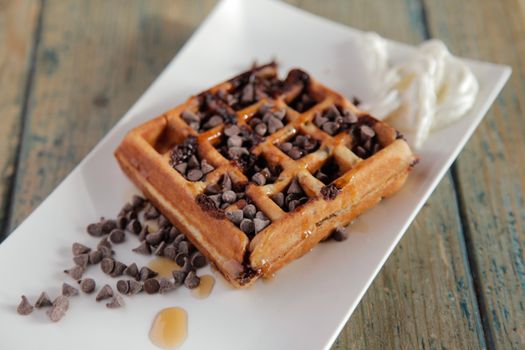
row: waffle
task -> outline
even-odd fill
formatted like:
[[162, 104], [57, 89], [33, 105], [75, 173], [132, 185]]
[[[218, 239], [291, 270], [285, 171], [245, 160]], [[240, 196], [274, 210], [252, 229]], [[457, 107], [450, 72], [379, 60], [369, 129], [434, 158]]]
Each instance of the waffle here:
[[177, 226], [235, 287], [249, 286], [259, 277], [269, 277], [286, 264], [306, 253], [338, 227], [349, 224], [358, 216], [401, 188], [417, 159], [402, 136], [393, 128], [363, 112], [342, 96], [326, 87], [300, 69], [292, 69], [284, 80], [278, 79], [276, 63], [259, 66], [215, 86], [129, 132], [114, 154], [123, 170], [145, 195], [171, 222]]

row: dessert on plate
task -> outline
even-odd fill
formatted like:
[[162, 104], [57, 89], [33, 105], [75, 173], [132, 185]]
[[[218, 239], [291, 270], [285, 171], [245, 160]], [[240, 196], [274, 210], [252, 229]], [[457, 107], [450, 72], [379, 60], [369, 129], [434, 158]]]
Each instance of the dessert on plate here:
[[130, 131], [114, 153], [122, 169], [151, 202], [210, 260], [231, 284], [237, 287], [249, 286], [259, 277], [269, 277], [286, 264], [304, 254], [339, 227], [347, 225], [358, 216], [401, 188], [417, 159], [404, 139], [394, 128], [362, 111], [341, 95], [318, 82], [303, 70], [293, 68], [283, 80], [278, 77], [277, 66], [274, 62], [253, 68], [190, 98], [184, 103]]

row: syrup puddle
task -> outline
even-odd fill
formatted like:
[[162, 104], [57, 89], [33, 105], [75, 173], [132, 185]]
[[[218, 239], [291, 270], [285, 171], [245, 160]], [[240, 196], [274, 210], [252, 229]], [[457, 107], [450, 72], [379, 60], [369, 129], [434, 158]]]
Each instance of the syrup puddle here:
[[158, 313], [153, 321], [153, 323], [149, 335], [151, 342], [160, 348], [169, 350], [177, 348], [186, 340], [188, 331], [187, 322], [188, 317], [186, 311], [179, 307], [170, 307], [162, 310]]
[[152, 270], [158, 273], [159, 276], [161, 277], [172, 278], [172, 272], [176, 270], [182, 269], [177, 265], [175, 261], [163, 257], [159, 257], [152, 260], [148, 263], [148, 267]]
[[198, 299], [202, 299], [207, 298], [210, 294], [215, 284], [215, 279], [213, 276], [209, 275], [202, 275], [204, 276], [200, 276], [200, 282], [199, 286], [191, 291], [192, 295]]

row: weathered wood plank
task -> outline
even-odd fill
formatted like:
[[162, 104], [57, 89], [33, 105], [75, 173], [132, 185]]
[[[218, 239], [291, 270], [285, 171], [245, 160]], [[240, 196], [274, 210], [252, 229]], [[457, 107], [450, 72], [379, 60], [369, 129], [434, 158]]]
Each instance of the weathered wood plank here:
[[0, 92], [0, 118], [1, 122], [0, 131], [0, 239], [5, 228], [10, 194], [15, 168], [16, 153], [19, 145], [19, 138], [21, 131], [21, 118], [28, 77], [30, 73], [31, 56], [40, 8], [40, 2], [33, 0], [11, 0], [0, 2]]
[[[334, 345], [333, 349], [385, 349], [396, 348], [405, 349], [428, 348], [471, 349], [484, 348], [484, 340], [466, 255], [453, 186], [448, 175], [432, 196], [429, 202], [421, 212], [375, 281]], [[423, 12], [419, 2], [415, 1], [331, 1], [327, 2], [309, 1], [299, 1], [299, 6], [312, 12], [360, 29], [375, 31], [387, 37], [411, 43], [419, 43], [426, 35]]]
[[19, 166], [23, 171], [18, 172], [15, 190], [15, 198], [10, 227], [14, 228], [70, 171], [126, 111], [176, 53], [213, 6], [214, 1], [137, 1], [124, 3], [117, 1], [70, 1], [52, 0], [46, 2], [40, 43], [37, 54], [34, 81], [28, 109]]
[[513, 74], [507, 86], [457, 161], [456, 171], [466, 235], [479, 296], [484, 326], [490, 347], [506, 349], [525, 349], [525, 260], [523, 253], [525, 246], [525, 207], [524, 203], [525, 189], [525, 124], [523, 114], [525, 103], [525, 9], [523, 1], [503, 0], [499, 1], [483, 0], [456, 1], [448, 0], [438, 2], [426, 1], [431, 34], [443, 39], [455, 53], [469, 57], [483, 59], [512, 65]]

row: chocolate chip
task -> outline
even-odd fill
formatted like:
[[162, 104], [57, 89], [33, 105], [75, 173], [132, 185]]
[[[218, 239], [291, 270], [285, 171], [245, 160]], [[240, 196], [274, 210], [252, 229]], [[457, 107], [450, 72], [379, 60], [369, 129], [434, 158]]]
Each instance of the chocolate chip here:
[[134, 209], [132, 204], [130, 203], [126, 203], [123, 207], [120, 212], [120, 214], [126, 214], [130, 212]]
[[146, 242], [144, 241], [137, 247], [133, 249], [132, 250], [132, 251], [140, 254], [147, 255], [151, 254], [151, 250], [150, 245]]
[[82, 276], [85, 271], [85, 268], [81, 267], [83, 266], [76, 266], [66, 270], [64, 270], [64, 273], [68, 274], [69, 276], [75, 280], [79, 280]]
[[292, 143], [288, 142], [287, 142], [280, 144], [279, 147], [284, 153], [288, 153], [293, 147]]
[[254, 233], [255, 228], [254, 226], [254, 222], [251, 220], [246, 218], [242, 220], [239, 226], [241, 230], [245, 233], [249, 235]]
[[276, 131], [284, 127], [284, 126], [283, 122], [279, 119], [272, 116], [273, 117], [268, 118], [268, 122], [267, 123], [268, 127], [268, 131], [271, 135], [272, 134]]
[[269, 220], [263, 220], [256, 218], [253, 221], [255, 234], [261, 231], [267, 226], [271, 223], [270, 222]]
[[271, 198], [278, 206], [282, 208], [284, 204], [284, 194], [281, 192], [279, 192], [272, 195]]
[[243, 211], [238, 209], [236, 210], [234, 210], [226, 212], [226, 217], [235, 224], [238, 225], [239, 225], [243, 218]]
[[292, 201], [289, 201], [288, 205], [288, 209], [289, 211], [293, 211], [299, 204], [299, 201], [295, 200], [290, 200]]
[[243, 214], [244, 218], [246, 218], [250, 219], [254, 217], [257, 211], [256, 207], [252, 204], [247, 204], [243, 209]]
[[118, 292], [122, 294], [126, 294], [129, 292], [130, 286], [129, 281], [127, 280], [119, 280], [118, 282], [117, 280], [116, 288]]
[[293, 159], [296, 160], [302, 157], [303, 156], [303, 152], [297, 147], [293, 147], [288, 153], [288, 156]]
[[192, 254], [190, 260], [191, 266], [196, 269], [204, 267], [207, 263], [207, 259], [199, 252], [197, 251]]
[[246, 148], [242, 147], [230, 147], [227, 152], [230, 159], [237, 160], [241, 158], [243, 156], [249, 156], [249, 152]]
[[21, 297], [21, 301], [18, 306], [17, 309], [17, 313], [20, 315], [27, 315], [31, 314], [34, 308], [30, 303], [25, 295], [22, 295]]
[[219, 116], [217, 115], [215, 115], [209, 118], [209, 120], [202, 126], [206, 129], [210, 129], [215, 127], [223, 123], [223, 119]]
[[116, 220], [117, 228], [122, 230], [126, 229], [126, 228], [128, 221], [127, 217], [125, 216], [118, 216]]
[[193, 155], [189, 158], [188, 163], [188, 168], [190, 169], [194, 169], [199, 168], [199, 161], [196, 155]]
[[103, 255], [101, 251], [99, 250], [95, 250], [97, 251], [91, 251], [89, 254], [89, 263], [92, 264], [97, 264], [103, 259]]
[[74, 256], [77, 256], [83, 254], [88, 253], [92, 250], [90, 248], [80, 243], [75, 242], [75, 243], [72, 244], [72, 251]]
[[175, 270], [177, 271], [173, 271], [172, 273], [174, 280], [174, 285], [178, 286], [183, 284], [187, 274], [187, 271], [181, 270]]
[[140, 279], [140, 281], [144, 281], [146, 280], [157, 276], [157, 273], [145, 266], [141, 268], [139, 273]]
[[47, 307], [52, 305], [52, 303], [49, 297], [46, 292], [42, 292], [39, 297], [35, 303], [35, 308], [39, 309], [43, 307]]
[[140, 222], [136, 219], [134, 219], [130, 221], [128, 225], [128, 230], [133, 233], [138, 235], [140, 232], [142, 228], [142, 226]]
[[143, 287], [141, 283], [134, 280], [130, 280], [129, 283], [129, 288], [128, 295], [134, 295], [142, 291], [143, 289]]
[[131, 202], [131, 204], [134, 209], [138, 209], [142, 207], [146, 201], [144, 198], [138, 195], [133, 195]]
[[113, 259], [109, 258], [103, 258], [100, 264], [101, 268], [101, 269], [105, 274], [109, 274], [113, 271], [115, 266], [115, 262]]
[[370, 139], [375, 136], [375, 132], [372, 128], [365, 124], [364, 124], [360, 126], [360, 137], [365, 140]]
[[143, 287], [145, 292], [148, 294], [154, 294], [158, 292], [160, 288], [160, 285], [157, 279], [153, 278], [150, 278], [146, 280], [145, 279]]
[[232, 135], [234, 136], [229, 137], [227, 141], [227, 146], [230, 147], [241, 147], [243, 143], [243, 139], [241, 136], [237, 135]]
[[330, 135], [334, 135], [339, 130], [340, 126], [340, 124], [335, 122], [327, 122], [322, 125], [322, 130]]
[[268, 130], [268, 129], [267, 125], [263, 123], [260, 123], [256, 125], [254, 129], [256, 133], [262, 136], [264, 136]]
[[129, 276], [133, 278], [137, 278], [139, 274], [139, 271], [137, 266], [136, 263], [132, 263], [124, 269], [123, 274]]
[[353, 151], [357, 156], [361, 158], [365, 158], [367, 157], [367, 153], [365, 149], [363, 147], [359, 146], [358, 146], [354, 148]]
[[85, 278], [87, 279], [83, 279], [80, 284], [80, 288], [84, 293], [89, 294], [93, 293], [96, 287], [96, 283], [95, 283], [94, 279], [90, 278]]
[[314, 118], [314, 123], [317, 127], [321, 127], [322, 125], [328, 121], [329, 120], [320, 114], [322, 113], [316, 113], [315, 117]]
[[182, 267], [183, 266], [185, 265], [188, 258], [188, 254], [187, 253], [183, 253], [181, 252], [176, 255], [175, 259], [174, 259], [177, 264]]
[[97, 249], [101, 252], [103, 258], [110, 258], [112, 257], [114, 253], [113, 250], [105, 246], [102, 246]]
[[178, 253], [189, 254], [190, 248], [190, 243], [186, 241], [182, 241], [177, 245], [177, 249]]
[[207, 174], [214, 170], [214, 167], [210, 164], [204, 159], [201, 162], [201, 172], [202, 170], [203, 174]]
[[116, 228], [116, 221], [114, 220], [103, 220], [101, 224], [101, 229], [103, 234], [109, 234], [112, 230]]
[[159, 293], [161, 294], [165, 294], [175, 289], [175, 286], [173, 282], [166, 278], [160, 278], [159, 281]]
[[240, 134], [240, 130], [238, 126], [234, 124], [230, 124], [230, 125], [225, 126], [224, 130], [224, 134], [229, 137]]
[[223, 175], [220, 180], [220, 185], [224, 191], [231, 190], [232, 188], [232, 182], [230, 176], [227, 174], [223, 174]]
[[206, 187], [206, 192], [212, 194], [217, 194], [221, 192], [222, 191], [222, 187], [218, 184], [211, 184]]
[[182, 162], [178, 164], [173, 166], [175, 170], [176, 170], [180, 173], [184, 175], [185, 174], [188, 167], [188, 164], [186, 162]]
[[113, 296], [113, 290], [110, 285], [106, 284], [107, 285], [104, 285], [98, 293], [96, 297], [96, 301], [100, 301], [106, 299], [107, 299]]
[[123, 230], [119, 229], [115, 229], [113, 230], [112, 230], [109, 236], [109, 239], [112, 243], [117, 244], [124, 242], [125, 238], [125, 233]]
[[144, 240], [145, 242], [146, 237], [149, 233], [149, 226], [147, 225], [145, 225], [141, 230], [138, 236], [139, 241], [143, 242]]
[[256, 218], [265, 221], [263, 220], [268, 220], [268, 219], [265, 214], [261, 211], [257, 211], [256, 215], [255, 216]]
[[102, 231], [102, 227], [101, 223], [92, 223], [87, 226], [87, 230], [86, 228], [88, 234], [94, 237], [99, 237], [103, 235]]
[[328, 185], [323, 187], [320, 192], [324, 199], [328, 200], [332, 200], [342, 191], [334, 184], [330, 184]]
[[113, 309], [123, 307], [125, 304], [123, 298], [119, 295], [115, 295], [111, 300], [109, 303], [106, 303], [106, 307], [110, 309]]
[[69, 308], [69, 301], [67, 297], [62, 295], [56, 298], [53, 302], [53, 304], [51, 308], [47, 310], [46, 314], [47, 314], [51, 321], [56, 322], [58, 322], [64, 316], [66, 312]]
[[75, 296], [79, 294], [79, 293], [78, 289], [72, 286], [67, 283], [63, 283], [62, 288], [62, 295], [68, 297]]
[[175, 260], [177, 253], [176, 247], [174, 245], [170, 244], [165, 247], [163, 253], [164, 257], [169, 258], [167, 259]]
[[105, 237], [98, 243], [97, 247], [98, 249], [102, 247], [106, 247], [111, 249], [112, 246], [107, 237]]
[[111, 277], [117, 277], [122, 275], [127, 266], [123, 263], [118, 261], [115, 261], [114, 267], [112, 272], [110, 274]]
[[160, 230], [155, 233], [149, 234], [146, 237], [146, 242], [152, 246], [157, 246], [164, 238], [164, 231], [162, 230]]
[[339, 226], [334, 229], [330, 236], [330, 238], [336, 241], [340, 242], [346, 240], [348, 235], [346, 229], [343, 227]]
[[198, 287], [200, 284], [200, 278], [196, 275], [195, 271], [191, 270], [190, 270], [187, 275], [184, 281], [184, 285], [189, 289], [193, 289]]
[[73, 259], [74, 263], [79, 266], [83, 267], [85, 269], [87, 266], [89, 262], [89, 254], [80, 254], [82, 255], [75, 256]]
[[266, 178], [261, 172], [257, 172], [259, 173], [255, 173], [252, 177], [251, 180], [257, 184], [258, 185], [262, 186], [266, 184]]
[[197, 169], [193, 169], [189, 171], [187, 175], [187, 179], [194, 182], [197, 181], [199, 181], [203, 176], [203, 174], [201, 170]]
[[154, 206], [150, 204], [144, 214], [144, 218], [147, 220], [153, 220], [158, 218], [160, 214], [160, 212]]
[[237, 197], [234, 191], [230, 190], [229, 190], [222, 193], [222, 199], [223, 201], [231, 204], [231, 203], [235, 202], [235, 201]]
[[290, 184], [290, 185], [287, 190], [287, 193], [290, 194], [298, 194], [302, 193], [302, 189], [297, 179], [298, 178], [294, 178]]
[[163, 240], [157, 247], [155, 251], [154, 250], [154, 255], [159, 256], [163, 256], [164, 254], [164, 250], [166, 246], [166, 244]]
[[129, 222], [133, 220], [133, 219], [137, 219], [138, 217], [137, 213], [135, 211], [131, 211], [127, 213], [126, 216], [125, 216], [128, 222], [128, 224], [129, 226]]

